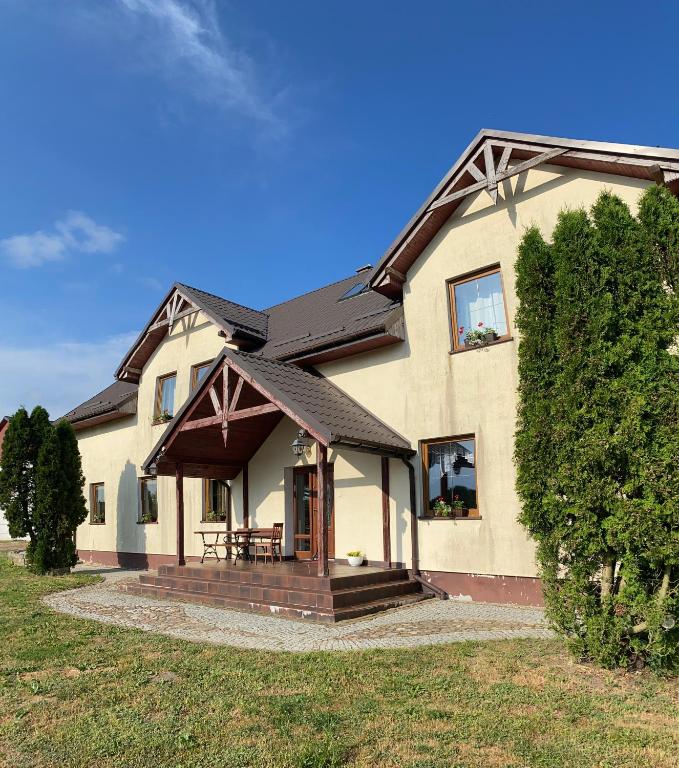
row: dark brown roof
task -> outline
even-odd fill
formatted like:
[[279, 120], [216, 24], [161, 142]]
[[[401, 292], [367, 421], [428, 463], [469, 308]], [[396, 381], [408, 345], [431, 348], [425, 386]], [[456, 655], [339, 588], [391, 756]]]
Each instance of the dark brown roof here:
[[266, 357], [278, 359], [290, 359], [314, 349], [323, 348], [351, 339], [383, 331], [390, 320], [394, 311], [400, 309], [400, 304], [373, 291], [366, 291], [348, 298], [340, 298], [355, 286], [366, 284], [370, 271], [365, 271], [263, 310], [268, 316], [268, 340], [258, 353]]
[[267, 339], [268, 314], [244, 306], [222, 298], [218, 296], [184, 284], [176, 283], [175, 287], [179, 288], [188, 298], [210, 316], [217, 317], [236, 329], [241, 331], [262, 341]]
[[256, 355], [225, 348], [222, 355], [233, 362], [265, 387], [267, 391], [307, 420], [315, 421], [318, 431], [326, 435], [328, 444], [335, 443], [354, 444], [392, 449], [399, 452], [411, 452], [410, 443], [328, 380], [317, 373], [305, 370], [294, 364], [269, 359]]
[[105, 389], [69, 412], [62, 417], [76, 425], [85, 426], [136, 413], [136, 406], [138, 385], [130, 382], [116, 381]]

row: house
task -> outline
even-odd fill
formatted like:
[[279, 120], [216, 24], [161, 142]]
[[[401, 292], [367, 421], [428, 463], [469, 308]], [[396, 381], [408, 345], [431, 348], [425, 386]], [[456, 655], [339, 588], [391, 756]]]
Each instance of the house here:
[[[656, 181], [679, 193], [679, 151], [481, 130], [375, 265], [363, 267], [340, 281], [269, 308], [255, 309], [178, 282], [170, 289], [119, 366], [112, 385], [66, 415], [78, 432], [91, 516], [76, 532], [82, 560], [164, 568], [167, 578], [199, 560], [204, 552], [199, 531], [284, 524], [283, 552], [287, 559], [313, 562], [320, 578], [328, 573], [328, 561], [345, 562], [347, 552], [360, 549], [371, 566], [401, 568], [455, 598], [533, 604], [542, 600], [532, 542], [519, 523], [512, 448], [517, 406], [517, 339], [514, 261], [524, 228], [535, 223], [549, 236], [562, 208], [590, 206], [603, 189], [611, 190], [634, 208], [642, 191]], [[478, 345], [466, 341], [469, 330], [477, 331]], [[172, 590], [174, 582], [154, 582], [158, 589]]]

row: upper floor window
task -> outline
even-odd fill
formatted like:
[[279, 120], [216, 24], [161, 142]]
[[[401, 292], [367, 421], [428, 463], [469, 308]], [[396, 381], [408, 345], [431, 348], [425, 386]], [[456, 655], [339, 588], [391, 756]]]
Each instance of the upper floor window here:
[[140, 478], [139, 493], [140, 491], [139, 518], [138, 522], [143, 523], [158, 523], [158, 508], [157, 479], [153, 477]]
[[423, 441], [421, 445], [422, 453], [425, 507], [423, 516], [441, 518], [470, 517], [479, 517], [477, 493], [476, 462], [476, 442], [473, 436], [466, 436]]
[[454, 350], [484, 345], [489, 342], [508, 337], [509, 333], [505, 307], [502, 278], [499, 266], [477, 274], [449, 281], [449, 295], [451, 314], [453, 346]]
[[90, 524], [105, 524], [105, 488], [104, 483], [93, 483], [90, 487]]
[[174, 406], [176, 377], [176, 373], [165, 375], [157, 378], [155, 405], [154, 414], [154, 420], [170, 420], [174, 415]]
[[197, 388], [204, 378], [212, 365], [212, 361], [203, 363], [192, 366], [191, 371], [191, 390]]
[[220, 480], [204, 479], [204, 507], [203, 522], [223, 522], [227, 521], [230, 503], [230, 487], [226, 481]]

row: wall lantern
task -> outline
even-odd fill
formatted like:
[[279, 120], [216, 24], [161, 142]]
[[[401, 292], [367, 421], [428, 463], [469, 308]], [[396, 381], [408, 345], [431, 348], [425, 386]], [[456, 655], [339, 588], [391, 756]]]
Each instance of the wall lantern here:
[[292, 449], [294, 455], [299, 457], [306, 453], [310, 453], [312, 442], [309, 438], [306, 429], [300, 429], [296, 438], [291, 445]]

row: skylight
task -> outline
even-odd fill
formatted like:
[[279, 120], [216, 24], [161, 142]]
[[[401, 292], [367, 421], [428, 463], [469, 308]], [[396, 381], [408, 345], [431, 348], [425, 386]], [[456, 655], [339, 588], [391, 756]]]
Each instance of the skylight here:
[[360, 294], [366, 289], [366, 285], [362, 282], [358, 282], [350, 287], [345, 293], [340, 296], [338, 300], [342, 300], [350, 298]]

